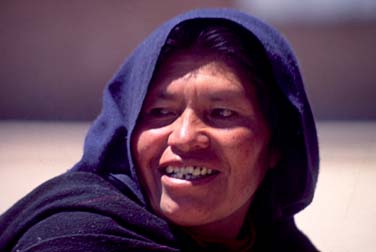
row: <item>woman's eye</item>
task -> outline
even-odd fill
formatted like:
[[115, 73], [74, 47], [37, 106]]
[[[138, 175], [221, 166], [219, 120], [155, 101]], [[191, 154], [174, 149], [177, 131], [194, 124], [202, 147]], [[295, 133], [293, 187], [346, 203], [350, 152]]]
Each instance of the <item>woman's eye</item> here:
[[211, 113], [211, 116], [217, 118], [229, 118], [235, 115], [235, 112], [229, 109], [217, 108], [219, 109], [213, 109]]
[[154, 117], [162, 117], [174, 115], [175, 114], [171, 111], [165, 108], [154, 108], [150, 110], [148, 114]]

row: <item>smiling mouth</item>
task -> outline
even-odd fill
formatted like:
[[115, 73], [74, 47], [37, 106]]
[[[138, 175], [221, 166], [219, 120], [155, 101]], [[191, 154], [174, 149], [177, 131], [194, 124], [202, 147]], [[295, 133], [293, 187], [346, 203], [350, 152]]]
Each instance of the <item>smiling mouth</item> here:
[[206, 178], [217, 174], [220, 172], [205, 167], [195, 166], [178, 167], [174, 166], [168, 166], [163, 169], [163, 173], [168, 176], [174, 178], [186, 180], [190, 180], [191, 181]]

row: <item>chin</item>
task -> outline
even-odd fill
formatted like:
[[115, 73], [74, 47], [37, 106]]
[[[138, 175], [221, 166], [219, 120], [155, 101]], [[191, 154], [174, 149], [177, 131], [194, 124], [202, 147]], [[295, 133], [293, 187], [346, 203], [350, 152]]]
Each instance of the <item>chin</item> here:
[[205, 209], [189, 206], [185, 207], [173, 201], [165, 203], [161, 203], [159, 206], [158, 212], [162, 217], [175, 224], [179, 226], [195, 226], [204, 225], [212, 222], [213, 211], [205, 211]]

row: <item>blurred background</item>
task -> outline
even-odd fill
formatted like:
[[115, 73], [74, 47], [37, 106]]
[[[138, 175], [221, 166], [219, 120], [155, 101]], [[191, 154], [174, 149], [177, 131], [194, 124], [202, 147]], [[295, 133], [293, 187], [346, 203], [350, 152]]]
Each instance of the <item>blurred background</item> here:
[[100, 111], [102, 90], [129, 53], [155, 28], [171, 17], [192, 8], [211, 7], [224, 7], [235, 8], [259, 17], [274, 26], [284, 34], [295, 51], [300, 63], [307, 90], [318, 125], [321, 151], [321, 172], [316, 197], [312, 205], [298, 217], [299, 225], [323, 251], [374, 251], [373, 230], [376, 225], [376, 199], [372, 196], [376, 189], [374, 182], [376, 178], [376, 62], [376, 1], [372, 0], [233, 0], [195, 0], [185, 1], [165, 0], [161, 1], [143, 0], [75, 0], [58, 1], [47, 0], [21, 1], [1, 0], [0, 6], [0, 213], [41, 182], [64, 171], [73, 165], [81, 157], [83, 140], [89, 124]]
[[31, 1], [19, 1], [1, 0], [0, 5], [0, 81], [1, 85], [0, 102], [0, 119], [53, 120], [92, 120], [100, 110], [102, 89], [124, 59], [152, 30], [171, 17], [188, 9], [199, 7], [232, 7], [254, 14], [276, 26], [287, 37], [299, 58], [308, 92], [317, 119], [327, 120], [376, 120], [376, 87], [375, 83], [376, 35], [376, 0], [316, 0], [312, 1], [286, 0], [248, 0], [238, 1], [222, 0], [160, 1], [130, 0], [124, 1], [120, 0], [102, 1], [98, 0], [58, 1], [39, 0]]

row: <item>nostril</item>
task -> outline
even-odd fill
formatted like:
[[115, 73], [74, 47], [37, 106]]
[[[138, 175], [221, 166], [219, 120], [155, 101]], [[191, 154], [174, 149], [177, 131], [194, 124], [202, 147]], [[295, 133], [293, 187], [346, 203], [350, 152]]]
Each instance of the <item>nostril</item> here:
[[208, 136], [209, 135], [203, 134], [205, 133], [200, 133], [199, 135], [198, 133], [197, 140], [197, 144], [201, 145], [203, 147], [208, 147], [210, 140]]
[[183, 135], [178, 135], [170, 134], [168, 141], [168, 145], [169, 145], [176, 150], [181, 150], [179, 151], [187, 152], [195, 150], [208, 148], [210, 144], [210, 139], [208, 135], [207, 135], [203, 132], [190, 132], [189, 134]]

